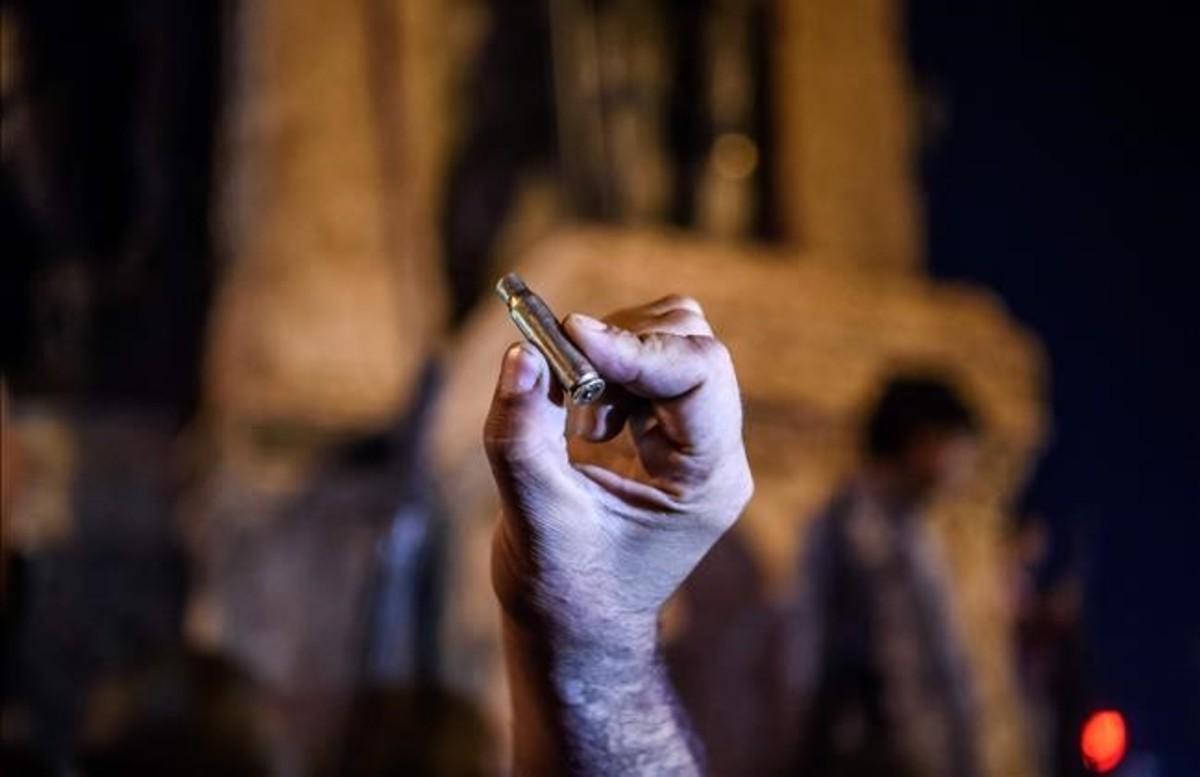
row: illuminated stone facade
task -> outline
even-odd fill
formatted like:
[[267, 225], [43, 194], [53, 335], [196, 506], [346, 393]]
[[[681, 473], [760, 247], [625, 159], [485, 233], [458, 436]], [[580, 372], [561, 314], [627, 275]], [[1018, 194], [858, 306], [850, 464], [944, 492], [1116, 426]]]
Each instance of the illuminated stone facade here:
[[[483, 703], [502, 740], [507, 708], [487, 558], [496, 502], [478, 438], [500, 354], [515, 335], [499, 304], [485, 304], [446, 345], [435, 226], [446, 178], [447, 148], [464, 119], [454, 76], [483, 16], [475, 3], [374, 2], [374, 17], [322, 0], [261, 0], [240, 10], [238, 83], [223, 154], [234, 174], [223, 196], [223, 230], [231, 264], [214, 318], [209, 413], [227, 463], [197, 501], [192, 521], [202, 568], [246, 520], [288, 521], [279, 504], [295, 495], [312, 472], [307, 454], [239, 460], [243, 430], [277, 422], [337, 433], [385, 424], [411, 402], [421, 366], [438, 353], [447, 377], [433, 430], [437, 485], [452, 514], [449, 607], [441, 639], [446, 682]], [[1043, 362], [1037, 344], [983, 291], [931, 282], [920, 273], [921, 219], [912, 176], [911, 96], [901, 50], [897, 1], [777, 0], [771, 44], [775, 95], [773, 165], [784, 244], [768, 248], [640, 228], [593, 231], [565, 228], [553, 203], [540, 218], [517, 207], [498, 249], [559, 310], [598, 313], [673, 291], [697, 296], [732, 349], [746, 396], [748, 440], [759, 491], [739, 528], [776, 595], [787, 587], [805, 522], [853, 462], [855, 425], [882, 376], [904, 364], [939, 365], [957, 376], [981, 409], [988, 425], [981, 470], [969, 493], [939, 508], [939, 524], [961, 584], [959, 598], [983, 695], [987, 758], [995, 777], [1028, 775], [1003, 597], [1002, 520], [1036, 453], [1044, 432]], [[236, 627], [239, 587], [215, 587], [193, 613], [196, 632], [262, 668], [310, 643], [311, 654], [333, 664], [331, 683], [346, 682], [352, 642], [291, 613], [272, 643]], [[347, 545], [332, 555], [347, 576], [370, 563], [374, 527], [340, 535], [316, 520], [323, 541]], [[357, 606], [361, 580], [323, 590], [334, 608]], [[292, 564], [275, 583], [305, 585], [307, 571]], [[221, 497], [231, 494], [239, 509], [223, 511]]]

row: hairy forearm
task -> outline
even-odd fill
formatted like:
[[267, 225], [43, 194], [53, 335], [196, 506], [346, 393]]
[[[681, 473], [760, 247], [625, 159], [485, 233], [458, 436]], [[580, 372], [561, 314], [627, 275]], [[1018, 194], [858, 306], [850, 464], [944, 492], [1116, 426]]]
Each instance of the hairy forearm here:
[[656, 649], [654, 625], [631, 627], [626, 624], [614, 626], [613, 639], [601, 644], [557, 640], [529, 630], [505, 618], [504, 639], [514, 705], [515, 773], [524, 777], [565, 774], [582, 775], [674, 775], [690, 777], [702, 773], [699, 752]]

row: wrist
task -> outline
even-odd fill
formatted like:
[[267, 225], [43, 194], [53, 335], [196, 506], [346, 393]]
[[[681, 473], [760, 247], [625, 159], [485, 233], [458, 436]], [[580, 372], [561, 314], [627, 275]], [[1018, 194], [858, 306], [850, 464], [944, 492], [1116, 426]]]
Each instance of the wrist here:
[[610, 576], [594, 572], [586, 577], [532, 561], [514, 547], [503, 523], [493, 539], [492, 580], [507, 640], [511, 636], [523, 650], [535, 650], [547, 656], [633, 652], [639, 654], [653, 654], [657, 634], [658, 612], [653, 606], [635, 607], [622, 600], [621, 583]]
[[612, 619], [586, 619], [567, 616], [550, 618], [543, 613], [531, 618], [527, 612], [515, 613], [501, 607], [502, 628], [505, 642], [510, 650], [538, 661], [548, 670], [556, 673], [561, 666], [594, 663], [653, 663], [657, 650], [657, 618], [653, 615], [641, 615]]

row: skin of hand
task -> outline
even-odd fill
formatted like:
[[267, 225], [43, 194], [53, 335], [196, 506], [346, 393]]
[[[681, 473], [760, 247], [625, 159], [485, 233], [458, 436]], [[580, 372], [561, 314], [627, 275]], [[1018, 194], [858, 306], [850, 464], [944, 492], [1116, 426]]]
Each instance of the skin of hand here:
[[741, 402], [730, 353], [715, 337], [699, 305], [687, 297], [671, 296], [597, 320], [573, 313], [564, 320], [565, 331], [603, 375], [609, 387], [595, 404], [569, 408], [544, 359], [531, 345], [514, 345], [506, 352], [483, 438], [501, 497], [501, 517], [493, 538], [493, 583], [500, 602], [514, 703], [517, 767], [522, 773], [601, 772], [619, 764], [625, 773], [694, 773], [699, 764], [656, 657], [656, 629], [659, 610], [721, 535], [733, 525], [754, 492], [743, 443]]

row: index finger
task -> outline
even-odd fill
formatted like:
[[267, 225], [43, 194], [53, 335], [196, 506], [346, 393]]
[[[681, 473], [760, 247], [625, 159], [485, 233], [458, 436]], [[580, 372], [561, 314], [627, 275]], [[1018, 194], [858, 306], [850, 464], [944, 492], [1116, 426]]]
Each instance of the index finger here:
[[725, 346], [716, 338], [705, 335], [680, 335], [664, 332], [648, 332], [640, 335], [578, 314], [567, 317], [566, 326], [572, 339], [583, 351], [605, 379], [620, 385], [633, 395], [649, 400], [665, 432], [678, 446], [703, 448], [717, 440], [741, 438], [741, 408], [731, 356]]
[[567, 317], [565, 325], [573, 341], [580, 347], [603, 377], [622, 385], [633, 394], [650, 399], [670, 399], [679, 397], [701, 386], [729, 356], [724, 346], [712, 336], [655, 332], [639, 334], [580, 314], [573, 314]]

